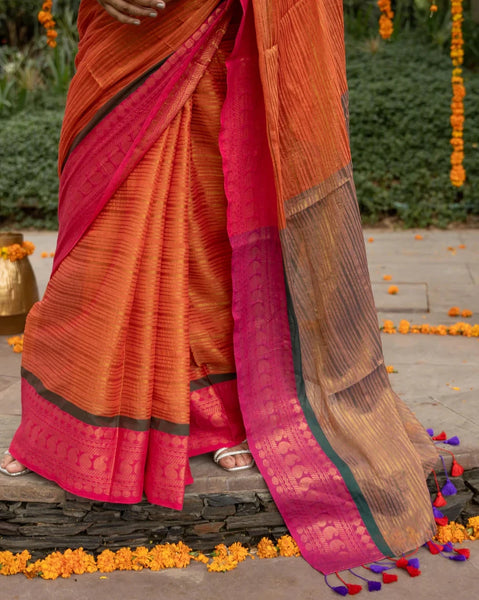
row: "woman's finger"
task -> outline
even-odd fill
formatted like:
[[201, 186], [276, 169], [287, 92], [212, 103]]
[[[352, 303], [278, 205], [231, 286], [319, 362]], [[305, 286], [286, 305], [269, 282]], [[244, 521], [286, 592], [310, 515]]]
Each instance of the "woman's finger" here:
[[[139, 25], [141, 17], [156, 17], [159, 11], [165, 7], [165, 3], [160, 0], [153, 1], [151, 0], [135, 0], [134, 2], [130, 0], [97, 0], [105, 9], [107, 13], [120, 22], [126, 24], [132, 24]], [[141, 1], [141, 7], [139, 4]]]

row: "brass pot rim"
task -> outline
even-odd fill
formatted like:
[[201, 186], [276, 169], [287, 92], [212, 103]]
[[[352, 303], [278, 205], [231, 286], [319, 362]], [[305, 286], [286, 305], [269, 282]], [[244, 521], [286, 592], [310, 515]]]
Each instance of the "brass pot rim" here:
[[24, 240], [23, 233], [19, 232], [0, 232], [0, 247], [4, 246], [8, 246], [12, 244], [21, 244]]

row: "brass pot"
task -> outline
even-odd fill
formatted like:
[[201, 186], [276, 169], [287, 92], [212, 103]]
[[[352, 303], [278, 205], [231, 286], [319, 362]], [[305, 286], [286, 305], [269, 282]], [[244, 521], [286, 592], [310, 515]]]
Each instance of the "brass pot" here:
[[[23, 332], [27, 315], [33, 304], [39, 300], [37, 282], [27, 255], [24, 258], [13, 262], [7, 259], [0, 258], [0, 335], [17, 334]], [[0, 233], [0, 247], [23, 243], [23, 233]]]

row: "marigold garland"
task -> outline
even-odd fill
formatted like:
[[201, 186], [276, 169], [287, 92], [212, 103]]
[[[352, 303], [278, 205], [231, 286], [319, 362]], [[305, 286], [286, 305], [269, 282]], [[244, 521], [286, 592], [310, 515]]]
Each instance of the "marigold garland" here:
[[472, 325], [464, 322], [457, 322], [452, 325], [448, 326], [442, 324], [435, 326], [426, 323], [420, 324], [412, 324], [405, 319], [400, 321], [397, 328], [392, 320], [387, 319], [383, 321], [383, 326], [380, 328], [383, 333], [390, 334], [396, 334], [398, 331], [401, 335], [410, 333], [415, 334], [442, 335], [461, 335], [465, 337], [479, 337], [479, 324]]
[[466, 177], [466, 172], [463, 166], [464, 154], [464, 145], [463, 134], [465, 117], [464, 116], [464, 99], [466, 92], [464, 83], [462, 66], [464, 57], [464, 43], [462, 27], [463, 21], [463, 0], [451, 0], [451, 10], [452, 24], [450, 54], [453, 67], [451, 80], [452, 86], [451, 116], [450, 121], [452, 129], [452, 136], [450, 141], [452, 148], [450, 178], [452, 185], [456, 187], [460, 187], [464, 184]]
[[0, 257], [5, 260], [9, 260], [12, 262], [23, 259], [26, 256], [33, 254], [35, 246], [32, 242], [24, 241], [20, 244], [17, 243], [6, 246], [1, 247], [0, 252]]
[[[199, 552], [193, 552], [191, 548], [182, 542], [174, 544], [167, 543], [149, 548], [142, 546], [133, 549], [125, 547], [114, 552], [108, 549], [103, 550], [96, 558], [82, 549], [66, 549], [63, 553], [56, 551], [41, 559], [29, 563], [32, 555], [26, 550], [16, 555], [9, 551], [0, 551], [0, 575], [9, 575], [24, 574], [28, 579], [37, 578], [53, 580], [88, 573], [110, 573], [118, 570], [129, 571], [140, 571], [146, 568], [155, 571], [171, 568], [184, 568], [193, 562], [206, 564], [208, 572], [224, 572], [232, 570], [249, 557], [254, 560], [255, 556], [238, 541], [228, 547], [223, 544], [217, 545], [211, 557]], [[438, 526], [435, 540], [440, 543], [479, 540], [479, 516], [469, 518], [466, 526], [451, 522], [444, 526]], [[301, 556], [298, 546], [291, 536], [286, 535], [279, 538], [276, 544], [268, 538], [262, 538], [257, 547], [258, 558], [297, 557]]]
[[52, 13], [53, 1], [51, 0], [46, 0], [42, 6], [42, 10], [39, 12], [37, 17], [40, 24], [42, 24], [46, 31], [47, 41], [47, 45], [50, 47], [55, 48], [57, 44], [56, 39], [58, 34], [55, 30], [56, 21], [55, 23]]
[[386, 40], [391, 38], [394, 30], [393, 23], [394, 13], [391, 8], [391, 4], [390, 0], [378, 0], [377, 4], [381, 12], [379, 20], [379, 32], [382, 38]]

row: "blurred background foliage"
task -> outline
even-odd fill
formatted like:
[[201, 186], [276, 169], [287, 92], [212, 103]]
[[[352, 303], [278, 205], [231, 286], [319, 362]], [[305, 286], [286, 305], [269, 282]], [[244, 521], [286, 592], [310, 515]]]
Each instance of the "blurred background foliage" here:
[[[451, 68], [448, 52], [450, 39], [450, 0], [438, 0], [438, 13], [430, 19], [429, 0], [393, 0], [395, 32], [391, 41], [385, 43], [378, 35], [378, 10], [376, 0], [343, 0], [344, 7], [348, 76], [350, 91], [350, 132], [355, 178], [363, 221], [369, 225], [390, 222], [405, 227], [446, 226], [459, 223], [479, 224], [479, 123], [477, 108], [479, 102], [479, 0], [464, 0], [465, 76], [466, 87], [465, 166], [467, 170], [467, 183], [460, 191], [449, 184]], [[58, 29], [57, 48], [47, 48], [44, 33], [36, 18], [42, 0], [0, 0], [0, 228], [27, 227], [56, 229], [57, 183], [56, 155], [67, 88], [73, 73], [77, 43], [76, 20], [80, 0], [54, 0], [54, 14]]]

